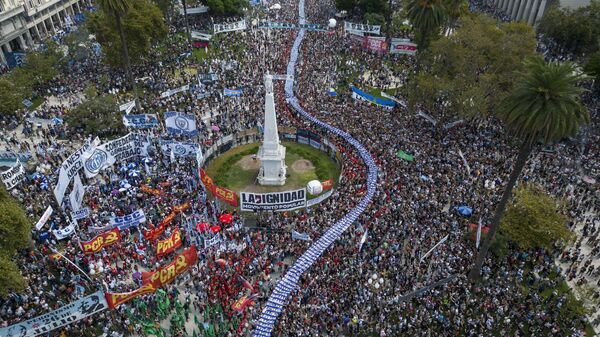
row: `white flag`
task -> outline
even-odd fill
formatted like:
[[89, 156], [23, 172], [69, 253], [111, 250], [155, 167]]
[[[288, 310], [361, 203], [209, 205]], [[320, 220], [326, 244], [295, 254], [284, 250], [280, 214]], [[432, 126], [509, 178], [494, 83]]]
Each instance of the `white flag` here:
[[364, 243], [366, 242], [368, 234], [368, 229], [366, 229], [362, 237], [361, 238], [359, 245], [359, 252], [360, 252]]
[[480, 243], [481, 236], [482, 222], [482, 218], [480, 217], [477, 230], [476, 237], [476, 247], [478, 250]]

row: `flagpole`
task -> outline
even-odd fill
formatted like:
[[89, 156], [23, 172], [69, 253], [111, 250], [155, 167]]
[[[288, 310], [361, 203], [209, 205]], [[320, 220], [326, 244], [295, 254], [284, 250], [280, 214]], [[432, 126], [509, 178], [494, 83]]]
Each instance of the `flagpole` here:
[[90, 278], [88, 274], [82, 270], [82, 269], [69, 259], [62, 254], [63, 253], [58, 252], [55, 248], [51, 247], [50, 248], [54, 253], [58, 255], [64, 259], [69, 263], [72, 265], [79, 271], [92, 283], [94, 283], [94, 281]]

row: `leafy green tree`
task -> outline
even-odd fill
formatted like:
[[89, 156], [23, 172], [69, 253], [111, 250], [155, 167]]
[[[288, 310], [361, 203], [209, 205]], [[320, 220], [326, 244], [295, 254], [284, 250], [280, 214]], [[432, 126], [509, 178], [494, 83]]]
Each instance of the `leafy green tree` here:
[[64, 56], [56, 44], [50, 43], [44, 51], [28, 53], [27, 56], [26, 61], [21, 68], [26, 75], [31, 77], [31, 83], [35, 86], [39, 86], [47, 84], [57, 76], [61, 67], [65, 63], [63, 62]]
[[426, 50], [431, 39], [439, 34], [443, 23], [446, 19], [446, 14], [441, 0], [409, 0], [407, 8], [407, 16], [417, 34], [417, 61], [415, 69], [419, 74], [422, 55], [424, 50]]
[[22, 290], [25, 283], [14, 260], [15, 253], [20, 249], [28, 248], [31, 238], [31, 224], [27, 218], [24, 211], [18, 203], [9, 194], [3, 186], [0, 189], [0, 276], [0, 297], [4, 297], [12, 290]]
[[382, 25], [385, 21], [385, 19], [383, 15], [378, 13], [374, 13], [370, 12], [371, 13], [366, 13], [364, 16], [364, 21], [367, 22], [372, 25]]
[[536, 42], [532, 28], [523, 23], [511, 23], [499, 24], [490, 17], [482, 15], [462, 18], [460, 25], [451, 36], [444, 36], [432, 42], [430, 48], [422, 55], [422, 70], [411, 79], [415, 85], [405, 87], [405, 95], [412, 106], [418, 104], [441, 121], [451, 119], [457, 114], [463, 117], [486, 116], [494, 112], [503, 98], [507, 96], [514, 84], [514, 71], [523, 70], [523, 59], [534, 54]]
[[164, 16], [166, 21], [169, 22], [174, 10], [174, 2], [169, 0], [153, 0], [153, 1], [161, 11], [162, 12]]
[[586, 64], [584, 68], [585, 72], [594, 77], [594, 89], [596, 93], [600, 93], [600, 51], [598, 51], [591, 55]]
[[336, 8], [341, 11], [344, 10], [348, 11], [349, 12], [353, 11], [356, 6], [357, 6], [358, 2], [357, 0], [336, 0]]
[[490, 229], [482, 245], [474, 265], [469, 275], [470, 280], [475, 280], [479, 277], [482, 266], [507, 205], [511, 197], [513, 188], [533, 149], [538, 143], [545, 145], [576, 135], [581, 127], [590, 122], [590, 115], [587, 109], [581, 102], [579, 97], [583, 90], [576, 84], [585, 78], [573, 63], [546, 63], [541, 57], [535, 57], [527, 60], [525, 65], [526, 69], [509, 95], [504, 100], [498, 111], [497, 115], [504, 123], [514, 139], [520, 142], [519, 152], [501, 198], [497, 206], [490, 225]]
[[571, 231], [566, 226], [568, 219], [562, 212], [564, 211], [564, 203], [559, 202], [549, 195], [541, 188], [537, 186], [524, 186], [515, 189], [514, 196], [501, 220], [501, 231], [507, 235], [508, 239], [517, 244], [521, 249], [526, 250], [533, 248], [544, 248], [552, 251], [553, 245], [556, 241], [563, 240], [568, 241], [573, 235]]
[[5, 256], [0, 255], [0, 298], [6, 298], [12, 291], [19, 292], [24, 290], [26, 285], [25, 281], [22, 276], [18, 267], [13, 260]]
[[88, 87], [85, 91], [87, 100], [85, 101], [67, 114], [65, 120], [69, 127], [79, 130], [86, 135], [100, 136], [101, 138], [124, 134], [126, 130], [123, 124], [121, 114], [119, 113], [117, 101], [112, 95], [96, 96]]
[[372, 13], [382, 15], [386, 14], [388, 6], [386, 2], [386, 0], [359, 0], [358, 4], [361, 9], [366, 13]]
[[538, 31], [551, 39], [567, 51], [580, 55], [598, 50], [600, 41], [600, 1], [593, 0], [590, 5], [573, 10], [568, 8], [560, 8], [556, 6], [551, 7], [545, 14], [538, 24]]
[[32, 93], [32, 87], [28, 86], [24, 87], [20, 86], [12, 80], [15, 77], [5, 75], [0, 77], [0, 113], [3, 115], [15, 115], [17, 111], [23, 107], [22, 103], [23, 99], [29, 97]]
[[206, 4], [215, 15], [237, 15], [242, 13], [242, 10], [248, 6], [248, 0], [207, 0]]

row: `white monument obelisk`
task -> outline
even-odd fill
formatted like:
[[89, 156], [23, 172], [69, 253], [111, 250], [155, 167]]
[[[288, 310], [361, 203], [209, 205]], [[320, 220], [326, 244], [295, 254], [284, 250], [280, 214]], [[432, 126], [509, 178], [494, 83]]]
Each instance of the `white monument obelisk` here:
[[275, 109], [272, 76], [268, 74], [265, 77], [265, 109], [264, 126], [263, 143], [258, 152], [258, 158], [261, 164], [258, 179], [260, 185], [284, 185], [286, 181], [285, 147], [280, 144], [278, 133]]

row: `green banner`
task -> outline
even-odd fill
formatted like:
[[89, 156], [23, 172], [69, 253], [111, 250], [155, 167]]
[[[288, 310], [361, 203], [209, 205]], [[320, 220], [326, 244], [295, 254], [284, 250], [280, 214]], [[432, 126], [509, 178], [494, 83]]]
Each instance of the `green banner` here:
[[408, 161], [412, 161], [414, 160], [414, 156], [404, 152], [405, 151], [400, 150], [397, 154], [397, 156], [401, 159]]

